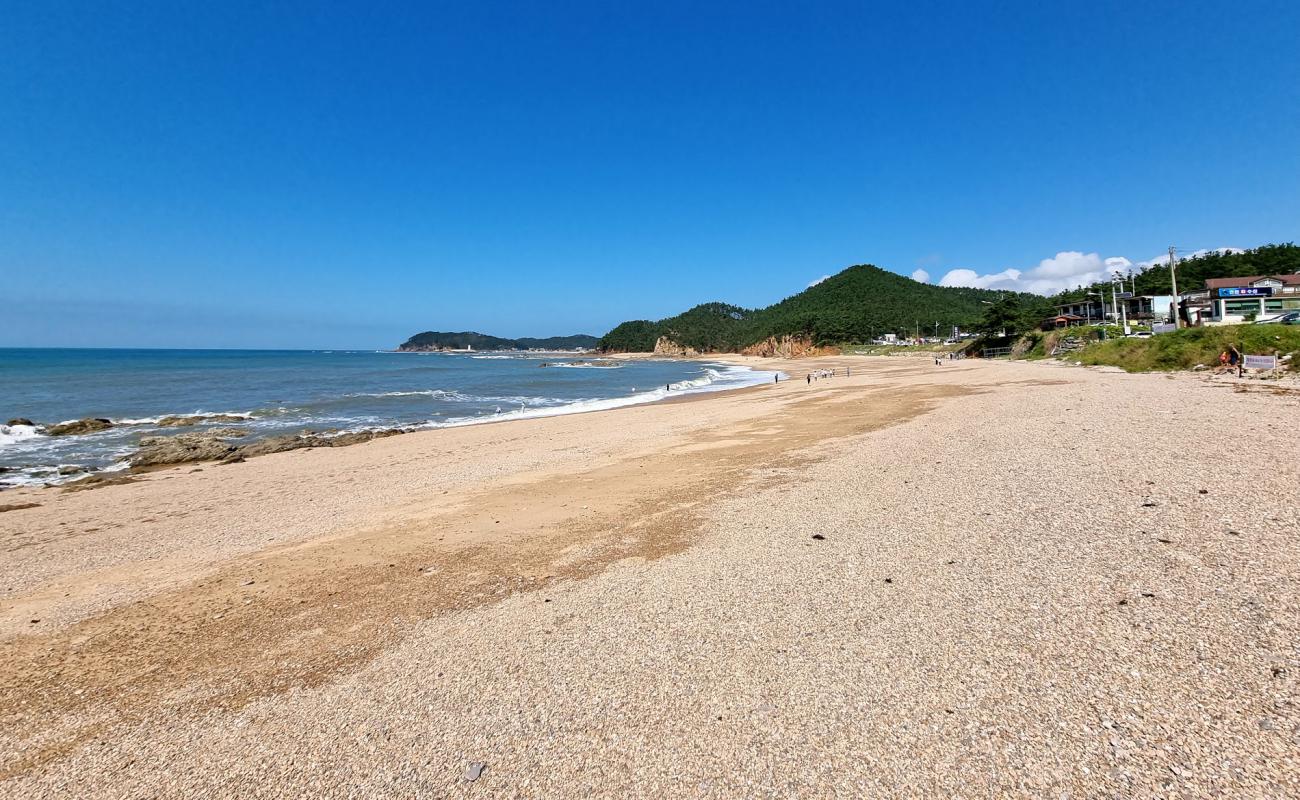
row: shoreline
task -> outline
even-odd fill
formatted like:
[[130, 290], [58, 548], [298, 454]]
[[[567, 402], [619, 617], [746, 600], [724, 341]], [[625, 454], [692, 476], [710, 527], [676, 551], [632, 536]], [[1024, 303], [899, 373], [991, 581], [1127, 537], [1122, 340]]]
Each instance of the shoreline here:
[[[188, 439], [194, 442], [190, 446], [174, 446], [175, 452], [147, 460], [144, 464], [131, 463], [149, 448], [137, 444], [130, 454], [108, 466], [63, 473], [64, 464], [48, 465], [55, 473], [39, 481], [0, 486], [0, 493], [18, 490], [59, 487], [80, 490], [127, 482], [144, 473], [187, 464], [228, 464], [272, 453], [300, 449], [349, 446], [391, 436], [427, 431], [594, 412], [664, 402], [680, 402], [683, 398], [730, 392], [764, 385], [764, 381], [756, 380], [740, 386], [714, 386], [714, 381], [693, 387], [690, 380], [671, 383], [660, 397], [657, 389], [624, 397], [617, 396], [571, 401], [563, 405], [502, 412], [485, 417], [392, 426], [365, 426], [356, 428], [318, 431], [305, 428], [297, 433], [269, 434], [255, 438], [214, 435], [207, 429], [192, 430], [176, 426], [166, 433], [153, 433], [151, 438], [175, 439], [178, 445]], [[182, 417], [229, 417], [232, 423], [252, 421], [257, 418], [243, 411], [237, 420], [230, 412], [195, 412], [188, 414], [161, 413], [148, 419], [108, 420], [117, 429]], [[761, 372], [757, 366], [736, 364], [723, 359], [659, 358], [652, 359], [673, 362], [698, 362], [726, 367], [743, 366], [751, 372]], [[39, 431], [47, 428], [87, 422], [88, 418], [36, 425], [31, 438], [39, 438]]]
[[[1230, 686], [1255, 685], [1222, 651], [1273, 659], [1296, 626], [1294, 592], [1268, 589], [1268, 635], [1235, 617], [1224, 569], [1273, 570], [1259, 588], [1296, 573], [1291, 505], [1263, 504], [1232, 510], [1234, 537], [1220, 531], [1221, 508], [1207, 448], [1191, 446], [1210, 420], [1296, 413], [1295, 398], [1246, 392], [1185, 376], [1151, 376], [973, 361], [935, 367], [914, 359], [825, 358], [763, 362], [786, 371], [852, 365], [853, 377], [687, 395], [674, 402], [438, 430], [347, 447], [278, 453], [223, 467], [169, 468], [95, 492], [21, 490], [37, 506], [0, 513], [0, 640], [0, 786], [30, 796], [83, 793], [97, 779], [165, 793], [219, 793], [237, 779], [210, 759], [301, 790], [357, 753], [348, 747], [313, 761], [302, 748], [391, 720], [419, 735], [431, 793], [454, 793], [459, 760], [489, 760], [492, 792], [570, 795], [605, 745], [583, 738], [588, 729], [669, 744], [683, 725], [690, 741], [716, 741], [728, 788], [787, 762], [732, 753], [766, 719], [780, 720], [780, 738], [812, 736], [827, 719], [862, 734], [828, 780], [893, 757], [890, 741], [942, 755], [895, 762], [894, 780], [941, 791], [965, 785], [956, 764], [966, 724], [1011, 715], [1050, 747], [1019, 774], [1039, 774], [1054, 748], [1100, 774], [1089, 729], [1036, 729], [1045, 702], [1053, 719], [1079, 719], [1095, 689], [1065, 676], [1105, 676], [1104, 686], [1125, 686], [1130, 668], [1152, 675], [1147, 703], [1197, 677], [1192, 654], [1167, 643], [1197, 642]], [[1206, 746], [1273, 775], [1288, 761], [1250, 762], [1275, 736], [1249, 719], [1239, 746], [1204, 733]], [[1137, 475], [1107, 465], [1135, 425], [1160, 439]], [[1234, 479], [1273, 493], [1296, 480], [1294, 465], [1234, 464]], [[662, 781], [631, 785], [618, 759], [588, 775], [609, 793], [680, 794]], [[402, 759], [403, 739], [381, 739], [361, 777]], [[1129, 614], [1172, 631], [1155, 645], [1123, 633]], [[636, 763], [670, 764], [681, 745], [645, 745]], [[1006, 683], [961, 679], [981, 663], [1014, 673]], [[1069, 415], [1095, 420], [1102, 408], [1115, 425], [1067, 425]], [[628, 714], [584, 708], [617, 697]], [[851, 698], [873, 697], [867, 718]], [[1141, 724], [1106, 706], [1106, 718]], [[1165, 775], [1163, 755], [1142, 754]], [[1235, 724], [1237, 705], [1215, 706]], [[478, 731], [509, 732], [489, 743]], [[535, 727], [539, 713], [560, 727]]]

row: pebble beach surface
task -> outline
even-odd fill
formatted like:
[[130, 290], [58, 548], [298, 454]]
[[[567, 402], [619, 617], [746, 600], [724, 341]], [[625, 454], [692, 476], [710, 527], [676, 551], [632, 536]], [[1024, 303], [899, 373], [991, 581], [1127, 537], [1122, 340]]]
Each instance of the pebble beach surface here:
[[[1300, 797], [1300, 466], [1289, 438], [1300, 423], [1300, 393], [1294, 386], [1198, 376], [1135, 375], [1043, 364], [844, 357], [804, 362], [755, 361], [798, 380], [704, 400], [402, 436], [335, 451], [285, 453], [218, 468], [163, 470], [138, 482], [71, 494], [48, 488], [0, 494], [1, 524], [0, 797], [752, 797], [763, 796]], [[808, 369], [848, 367], [853, 375], [805, 383]]]

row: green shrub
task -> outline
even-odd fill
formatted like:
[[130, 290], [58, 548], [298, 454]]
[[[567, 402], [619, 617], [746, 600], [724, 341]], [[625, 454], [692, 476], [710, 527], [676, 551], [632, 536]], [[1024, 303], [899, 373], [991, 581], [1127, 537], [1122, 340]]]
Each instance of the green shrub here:
[[[1300, 352], [1300, 326], [1266, 325], [1242, 325], [1187, 328], [1146, 338], [1112, 339], [1094, 344], [1073, 355], [1074, 360], [1084, 364], [1117, 366], [1131, 372], [1185, 370], [1197, 367], [1213, 367], [1219, 365], [1219, 356], [1234, 344], [1243, 355], [1270, 355], [1276, 352], [1283, 356]], [[1286, 369], [1296, 371], [1298, 359], [1294, 358], [1282, 366]]]

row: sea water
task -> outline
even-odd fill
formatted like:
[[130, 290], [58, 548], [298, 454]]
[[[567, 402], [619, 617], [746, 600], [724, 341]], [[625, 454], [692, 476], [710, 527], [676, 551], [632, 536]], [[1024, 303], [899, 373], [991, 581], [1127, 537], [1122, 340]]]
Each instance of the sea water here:
[[[236, 426], [250, 431], [241, 443], [263, 437], [305, 432], [345, 432], [394, 428], [435, 428], [605, 409], [659, 400], [671, 395], [721, 390], [772, 382], [774, 373], [721, 364], [666, 359], [607, 361], [572, 353], [407, 353], [364, 351], [118, 350], [100, 349], [0, 349], [0, 488], [62, 482], [81, 475], [59, 475], [60, 469], [122, 470], [142, 437]], [[110, 419], [114, 426], [102, 432], [64, 436], [45, 436], [41, 426], [89, 417]], [[244, 420], [163, 428], [156, 423], [165, 416], [242, 416]], [[29, 418], [36, 426], [3, 424], [13, 418]]]

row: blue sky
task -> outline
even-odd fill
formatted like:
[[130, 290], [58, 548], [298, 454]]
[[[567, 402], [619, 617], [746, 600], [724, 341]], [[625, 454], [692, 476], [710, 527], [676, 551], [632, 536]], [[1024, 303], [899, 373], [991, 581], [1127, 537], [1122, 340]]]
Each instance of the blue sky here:
[[931, 279], [1001, 285], [1069, 281], [1111, 258], [1148, 261], [1172, 243], [1189, 250], [1296, 240], [1300, 209], [1300, 3], [1167, 3], [750, 3], [256, 3], [8, 4], [0, 31], [0, 278], [7, 291], [0, 346], [387, 347], [422, 329], [477, 330], [505, 336], [600, 332], [625, 318], [662, 317], [708, 299], [763, 306], [856, 262]]

